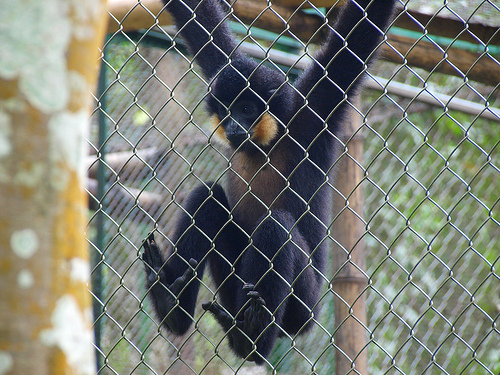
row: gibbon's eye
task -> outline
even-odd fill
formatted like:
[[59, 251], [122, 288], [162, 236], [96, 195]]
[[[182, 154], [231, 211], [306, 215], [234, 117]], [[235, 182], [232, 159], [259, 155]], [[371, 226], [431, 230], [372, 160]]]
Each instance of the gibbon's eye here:
[[257, 108], [256, 108], [255, 104], [254, 104], [250, 102], [243, 102], [245, 103], [241, 103], [238, 107], [239, 113], [240, 111], [241, 115], [247, 118], [251, 118], [251, 117], [255, 116]]
[[242, 114], [248, 116], [252, 114], [253, 114], [253, 108], [251, 106], [247, 105], [245, 105], [242, 109]]

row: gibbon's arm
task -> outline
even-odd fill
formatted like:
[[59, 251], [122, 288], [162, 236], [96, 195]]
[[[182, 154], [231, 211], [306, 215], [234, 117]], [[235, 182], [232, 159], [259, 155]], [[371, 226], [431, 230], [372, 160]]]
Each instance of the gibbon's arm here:
[[[311, 64], [298, 79], [295, 86], [308, 100], [309, 106], [326, 121], [339, 103], [347, 96], [355, 94], [361, 83], [367, 62], [372, 56], [382, 40], [385, 31], [391, 19], [396, 0], [349, 0], [340, 13], [326, 42]], [[327, 70], [328, 78], [324, 75]]]
[[163, 0], [167, 9], [174, 17], [178, 28], [182, 37], [187, 41], [190, 51], [203, 71], [205, 77], [209, 79], [214, 77], [228, 62], [228, 57], [236, 58], [242, 55], [236, 50], [237, 44], [232, 34], [226, 21], [227, 16], [223, 11], [218, 1], [209, 0]]

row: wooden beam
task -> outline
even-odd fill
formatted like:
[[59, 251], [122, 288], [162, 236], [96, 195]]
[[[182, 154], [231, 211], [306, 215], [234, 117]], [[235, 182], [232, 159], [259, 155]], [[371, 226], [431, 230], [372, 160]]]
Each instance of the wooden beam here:
[[[126, 169], [132, 171], [135, 169], [141, 169], [145, 168], [145, 162], [152, 166], [159, 160], [162, 152], [154, 147], [137, 150], [136, 152], [130, 151], [126, 151], [110, 153], [105, 155], [105, 162], [108, 168], [116, 172], [117, 173], [126, 177], [130, 173], [123, 173], [121, 169]], [[98, 156], [94, 154], [88, 157], [87, 160], [88, 174], [90, 178], [97, 178], [97, 171], [100, 160]]]
[[169, 25], [173, 24], [173, 19], [167, 11], [162, 11], [163, 5], [160, 0], [143, 0], [139, 3], [135, 0], [108, 0], [107, 3], [108, 12], [110, 16], [107, 33], [112, 34], [120, 30], [127, 31], [131, 31], [149, 28], [156, 24], [161, 25]]
[[411, 10], [401, 14], [395, 21], [394, 26], [422, 33], [424, 27], [428, 34], [465, 41], [475, 44], [480, 42], [491, 45], [500, 45], [500, 36], [499, 27], [489, 26], [477, 23], [470, 22], [466, 24], [461, 21], [444, 17], [426, 14]]
[[[488, 54], [475, 53], [451, 47], [445, 53], [430, 42], [423, 40], [416, 43], [415, 39], [395, 35], [390, 33], [387, 41], [395, 48], [384, 48], [382, 53], [384, 58], [392, 62], [409, 64], [430, 71], [434, 71], [461, 77], [466, 74], [469, 79], [495, 86], [500, 82], [500, 66], [496, 60]], [[294, 37], [305, 43], [316, 43], [324, 40], [327, 28], [322, 17], [305, 13], [285, 6], [273, 4], [271, 10], [263, 0], [238, 0], [234, 5], [234, 15], [242, 22], [277, 33]], [[468, 24], [467, 33], [465, 26], [462, 22], [444, 18], [430, 16], [411, 11], [397, 15], [393, 25], [422, 33], [422, 28], [419, 23], [425, 25], [429, 33], [477, 43], [476, 37], [485, 43], [500, 43], [500, 33], [498, 28], [476, 24]], [[140, 5], [134, 0], [109, 0], [109, 10], [116, 18], [111, 20], [108, 32], [116, 31], [121, 26], [126, 31], [149, 28], [153, 25], [166, 25], [172, 23], [172, 18], [163, 8], [160, 0], [143, 0]], [[327, 0], [313, 0], [314, 5], [323, 5], [319, 1]], [[334, 18], [336, 10], [332, 10], [329, 18]], [[328, 0], [334, 5], [334, 0]]]
[[[428, 33], [454, 39], [462, 40], [477, 44], [478, 40], [491, 45], [500, 45], [500, 36], [499, 27], [495, 27], [476, 23], [468, 23], [467, 27], [461, 20], [426, 14], [412, 10], [407, 10], [399, 15], [396, 19], [394, 25], [412, 31], [422, 32], [424, 26]], [[160, 0], [143, 0], [139, 3], [135, 0], [108, 0], [108, 11], [112, 15], [108, 27], [108, 32], [113, 33], [120, 29], [126, 31], [150, 28], [153, 24], [164, 25], [173, 25], [173, 20], [169, 13], [163, 10], [163, 5]], [[312, 6], [328, 8], [338, 6], [342, 3], [335, 0], [315, 0], [305, 3], [301, 0], [278, 0], [273, 2], [272, 9], [285, 20], [298, 23], [303, 23], [307, 31], [297, 28], [297, 35], [304, 41], [309, 40], [312, 34], [317, 28], [317, 20], [301, 20], [303, 15], [307, 19], [322, 18], [298, 11], [298, 9]], [[253, 22], [268, 6], [267, 2], [262, 0], [239, 0], [234, 3], [235, 14], [249, 23]], [[264, 21], [273, 16], [269, 14], [261, 16], [261, 21], [257, 21], [262, 28], [267, 29]], [[285, 29], [283, 21], [280, 19], [281, 30]], [[304, 38], [299, 35], [306, 34]], [[294, 27], [290, 25], [293, 32]], [[277, 22], [273, 21], [273, 25]]]
[[409, 65], [421, 68], [433, 72], [438, 72], [461, 77], [465, 76], [469, 79], [487, 84], [495, 87], [500, 81], [500, 66], [497, 60], [487, 54], [482, 54], [474, 53], [459, 49], [451, 48], [447, 50], [443, 50], [432, 43], [421, 40], [417, 42], [413, 39], [390, 34], [388, 40], [389, 44], [395, 49], [384, 47], [383, 52], [383, 57], [390, 61], [398, 63], [405, 63], [405, 59]]
[[[138, 212], [147, 212], [153, 215], [161, 208], [161, 203], [164, 201], [160, 195], [156, 193], [130, 187], [123, 187], [120, 185], [115, 185], [109, 189], [106, 195], [106, 199], [109, 206], [113, 207], [119, 202], [120, 204], [124, 204], [129, 208], [139, 203], [142, 209]], [[99, 203], [95, 198], [97, 195], [97, 191], [98, 181], [89, 177], [87, 180], [87, 191], [89, 196], [88, 203], [90, 209], [95, 210], [99, 209]], [[118, 216], [120, 213], [115, 212], [114, 215]]]
[[323, 18], [319, 16], [305, 13], [301, 11], [297, 11], [293, 8], [284, 7], [273, 3], [272, 8], [268, 7], [267, 4], [260, 1], [250, 0], [238, 0], [233, 4], [234, 15], [240, 20], [249, 25], [255, 26], [278, 34], [287, 36], [300, 40], [305, 43], [310, 42], [320, 42], [324, 40], [327, 30]]

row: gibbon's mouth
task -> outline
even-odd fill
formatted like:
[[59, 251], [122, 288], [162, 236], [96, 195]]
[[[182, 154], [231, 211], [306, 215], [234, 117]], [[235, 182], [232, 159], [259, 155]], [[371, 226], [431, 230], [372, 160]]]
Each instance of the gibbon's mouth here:
[[225, 133], [226, 137], [230, 143], [234, 146], [238, 146], [242, 144], [246, 140], [252, 137], [253, 133], [253, 129], [247, 130], [245, 129], [235, 121], [231, 121], [226, 125]]

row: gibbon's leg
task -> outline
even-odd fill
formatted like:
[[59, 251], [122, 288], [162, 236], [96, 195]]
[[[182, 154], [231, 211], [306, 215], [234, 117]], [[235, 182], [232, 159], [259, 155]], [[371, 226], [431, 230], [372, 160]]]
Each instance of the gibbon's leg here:
[[[213, 313], [217, 320], [226, 331], [232, 348], [242, 357], [260, 364], [267, 358], [283, 328], [288, 325], [293, 326], [301, 326], [311, 317], [311, 309], [316, 302], [319, 289], [319, 279], [308, 265], [309, 261], [309, 250], [298, 230], [293, 227], [295, 221], [291, 215], [284, 211], [276, 211], [259, 225], [252, 236], [253, 245], [246, 249], [237, 272], [246, 283], [242, 288], [235, 291], [237, 306], [241, 307], [235, 319], [222, 307], [216, 302], [204, 303], [203, 307]], [[304, 303], [297, 304], [297, 300], [292, 304], [299, 307], [297, 314], [287, 314], [289, 319], [298, 320], [295, 324], [288, 324], [283, 321], [286, 312], [295, 298], [300, 298]], [[296, 289], [300, 291], [300, 295], [291, 294]], [[252, 353], [255, 345], [257, 351]]]
[[206, 262], [204, 261], [213, 245], [217, 246], [219, 232], [227, 223], [229, 219], [229, 206], [223, 189], [218, 185], [207, 184], [207, 186], [200, 186], [191, 192], [178, 221], [173, 241], [176, 247], [168, 259], [162, 254], [157, 245], [152, 234], [143, 243], [144, 252], [142, 258], [145, 263], [145, 267], [150, 298], [153, 303], [159, 319], [170, 331], [180, 335], [185, 333], [191, 325], [199, 287], [199, 280], [202, 278]]

